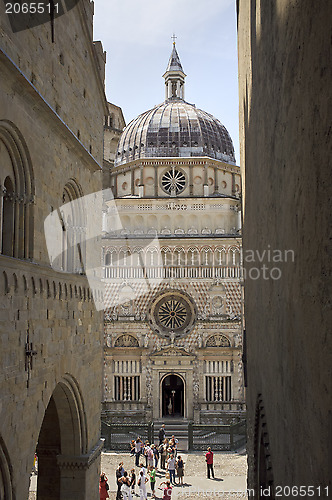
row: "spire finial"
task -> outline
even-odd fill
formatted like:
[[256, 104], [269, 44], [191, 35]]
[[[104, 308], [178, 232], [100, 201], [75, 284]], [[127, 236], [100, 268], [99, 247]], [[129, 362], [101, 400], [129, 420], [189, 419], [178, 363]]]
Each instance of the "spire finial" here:
[[173, 41], [173, 44], [175, 47], [176, 41], [175, 41], [177, 38], [173, 32], [173, 36], [171, 37]]

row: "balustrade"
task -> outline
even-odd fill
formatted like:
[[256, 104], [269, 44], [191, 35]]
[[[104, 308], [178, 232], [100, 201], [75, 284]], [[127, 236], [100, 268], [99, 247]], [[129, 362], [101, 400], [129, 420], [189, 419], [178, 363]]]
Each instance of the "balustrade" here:
[[141, 279], [145, 278], [152, 279], [157, 279], [174, 278], [179, 279], [183, 278], [194, 279], [224, 279], [231, 278], [238, 279], [242, 278], [242, 268], [238, 266], [158, 266], [145, 267], [139, 266], [135, 267], [131, 266], [126, 267], [122, 266], [104, 266], [104, 271], [103, 275], [105, 279]]

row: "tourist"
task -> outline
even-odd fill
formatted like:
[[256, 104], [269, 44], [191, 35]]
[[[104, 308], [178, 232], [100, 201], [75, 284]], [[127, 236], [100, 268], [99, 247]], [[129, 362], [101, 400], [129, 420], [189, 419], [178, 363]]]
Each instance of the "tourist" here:
[[139, 475], [142, 471], [143, 473], [143, 475], [146, 476], [146, 472], [147, 472], [145, 467], [142, 461], [140, 464], [140, 468]]
[[184, 468], [184, 464], [182, 459], [181, 456], [178, 456], [178, 459], [176, 463], [176, 467], [177, 473], [179, 480], [179, 485], [183, 485]]
[[160, 446], [163, 442], [166, 436], [165, 428], [165, 424], [162, 424], [162, 425], [159, 431], [159, 444]]
[[157, 447], [154, 443], [152, 446], [152, 450], [154, 455], [154, 466], [157, 470], [159, 458], [159, 452]]
[[[166, 482], [162, 482], [159, 487], [160, 490], [163, 490], [163, 495], [162, 500], [171, 500], [172, 488], [170, 481], [167, 480]], [[163, 488], [161, 487], [164, 483], [165, 487]]]
[[140, 495], [140, 500], [146, 500], [147, 498], [146, 483], [148, 480], [148, 479], [143, 472], [143, 470], [141, 470], [140, 473], [138, 483]]
[[135, 489], [136, 479], [135, 468], [131, 469], [131, 473], [130, 482], [132, 496], [135, 493]]
[[135, 452], [135, 440], [132, 440], [130, 444], [130, 456], [134, 456]]
[[150, 468], [153, 466], [154, 458], [154, 453], [152, 448], [151, 448], [149, 443], [147, 443], [146, 450], [147, 463], [147, 467], [151, 467]]
[[143, 454], [145, 457], [146, 464], [145, 466], [147, 469], [148, 465], [148, 453], [149, 443], [146, 439], [143, 449]]
[[154, 466], [152, 466], [149, 471], [148, 473], [150, 477], [150, 485], [153, 498], [155, 498], [155, 491], [156, 475], [156, 471]]
[[210, 447], [208, 447], [208, 451], [205, 455], [206, 462], [207, 466], [207, 478], [210, 479], [210, 472], [214, 480], [213, 460], [213, 452], [212, 452]]
[[139, 436], [135, 442], [135, 464], [137, 468], [139, 465], [139, 459], [141, 452], [141, 446], [142, 442]]
[[174, 455], [176, 458], [177, 454], [178, 440], [179, 439], [176, 439], [174, 435], [172, 435], [172, 439], [171, 437], [173, 443], [174, 451]]
[[121, 462], [120, 464], [119, 462], [119, 467], [121, 474], [122, 478], [124, 475], [125, 470], [123, 466], [123, 462]]
[[123, 476], [121, 480], [122, 480], [121, 492], [123, 497], [123, 500], [132, 500], [132, 495], [130, 489], [130, 480], [128, 476], [127, 471], [125, 471]]
[[169, 459], [167, 461], [167, 469], [170, 475], [170, 483], [172, 484], [176, 484], [175, 481], [175, 463], [176, 461], [173, 454], [171, 454]]
[[[117, 489], [116, 500], [121, 500], [122, 498], [121, 490], [122, 484], [122, 472], [123, 466], [122, 468], [122, 463], [120, 463], [116, 471], [116, 479]], [[104, 498], [109, 498], [107, 497], [106, 497]]]
[[161, 461], [161, 466], [160, 464], [161, 469], [165, 469], [166, 465], [167, 447], [165, 443], [162, 443], [159, 447], [159, 453]]
[[109, 498], [108, 489], [109, 489], [108, 482], [107, 484], [108, 479], [105, 474], [106, 473], [102, 473], [100, 476], [99, 489], [100, 500], [104, 500], [108, 498]]

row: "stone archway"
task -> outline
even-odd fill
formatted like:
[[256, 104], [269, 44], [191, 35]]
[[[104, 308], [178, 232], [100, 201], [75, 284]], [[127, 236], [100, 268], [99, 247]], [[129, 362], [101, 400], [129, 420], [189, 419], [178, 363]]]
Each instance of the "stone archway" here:
[[161, 396], [162, 412], [161, 416], [164, 417], [170, 416], [177, 417], [184, 417], [184, 383], [183, 378], [176, 374], [167, 374], [163, 379], [161, 383]]
[[11, 471], [11, 467], [7, 450], [5, 445], [0, 435], [0, 499], [12, 500], [13, 496], [12, 485]]
[[57, 384], [48, 404], [40, 431], [37, 445], [38, 467], [37, 500], [63, 500], [71, 498], [85, 498], [85, 474], [89, 464], [86, 459], [86, 426], [83, 409], [83, 405], [76, 382], [68, 376]]

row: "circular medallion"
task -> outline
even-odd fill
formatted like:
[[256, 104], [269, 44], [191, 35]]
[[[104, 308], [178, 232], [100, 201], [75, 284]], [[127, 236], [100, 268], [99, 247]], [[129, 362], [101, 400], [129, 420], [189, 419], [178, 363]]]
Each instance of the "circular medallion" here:
[[161, 186], [166, 193], [176, 195], [180, 193], [185, 189], [186, 183], [186, 176], [184, 172], [180, 169], [173, 167], [168, 170], [162, 175], [161, 180]]
[[188, 334], [191, 330], [193, 328], [197, 312], [195, 305], [187, 293], [174, 290], [168, 290], [167, 292], [163, 292], [156, 297], [148, 308], [149, 320], [150, 325], [155, 332], [164, 337], [168, 336], [172, 331], [176, 339]]

